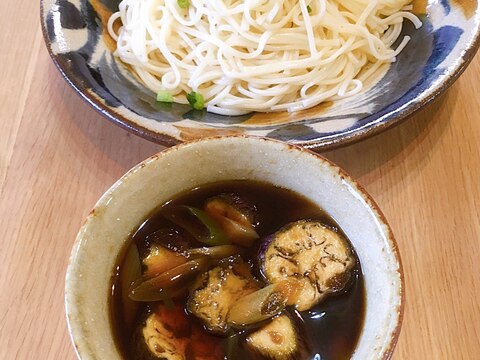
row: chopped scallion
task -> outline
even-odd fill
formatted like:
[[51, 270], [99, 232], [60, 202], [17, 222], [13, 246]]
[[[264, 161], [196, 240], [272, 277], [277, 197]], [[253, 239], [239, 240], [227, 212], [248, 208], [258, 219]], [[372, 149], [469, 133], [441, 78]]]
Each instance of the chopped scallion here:
[[237, 348], [238, 344], [238, 339], [237, 334], [233, 334], [227, 338], [227, 347], [226, 354], [227, 352], [226, 358], [227, 360], [234, 359], [235, 357], [235, 352]]
[[168, 103], [172, 103], [173, 101], [173, 97], [171, 93], [167, 91], [162, 91], [162, 90], [157, 93], [157, 97], [156, 98], [157, 102]]
[[187, 94], [187, 99], [190, 104], [194, 109], [199, 110], [203, 110], [204, 106], [204, 99], [202, 95], [201, 94], [194, 91], [190, 92], [192, 93]]
[[[196, 240], [209, 246], [213, 246], [226, 245], [230, 243], [224, 232], [215, 221], [215, 220], [202, 210], [188, 206], [170, 206], [165, 209], [164, 216], [173, 223], [181, 227], [194, 237]], [[191, 221], [196, 219], [198, 221]]]
[[312, 9], [308, 4], [307, 9], [308, 13], [310, 14], [312, 11]]
[[179, 7], [183, 9], [187, 9], [189, 6], [190, 5], [189, 0], [177, 0], [177, 3]]

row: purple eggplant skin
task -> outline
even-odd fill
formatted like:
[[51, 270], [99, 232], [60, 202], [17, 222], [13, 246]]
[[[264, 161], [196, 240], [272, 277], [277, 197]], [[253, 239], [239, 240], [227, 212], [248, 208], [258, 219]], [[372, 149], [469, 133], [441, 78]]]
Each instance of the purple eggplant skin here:
[[223, 193], [217, 196], [211, 198], [207, 200], [207, 204], [211, 201], [219, 201], [229, 206], [234, 210], [243, 215], [248, 221], [254, 229], [258, 228], [260, 224], [260, 215], [257, 206], [254, 201], [247, 197], [236, 193], [231, 193]]
[[236, 208], [240, 212], [245, 215], [255, 229], [259, 224], [258, 214], [258, 210], [256, 204], [250, 199], [244, 196], [234, 193], [229, 193], [221, 195], [222, 198], [230, 202], [230, 204]]
[[[266, 253], [270, 245], [273, 241], [274, 240], [277, 233], [278, 232], [268, 235], [262, 239], [257, 253], [256, 260], [256, 267], [262, 277], [262, 280], [267, 281], [267, 277], [265, 273], [265, 268], [264, 270], [265, 263]], [[281, 232], [283, 228], [279, 230]]]
[[189, 236], [181, 233], [177, 230], [169, 228], [161, 228], [157, 230], [146, 236], [146, 243], [150, 246], [157, 244], [177, 253], [184, 255], [186, 255], [190, 245], [188, 240]]

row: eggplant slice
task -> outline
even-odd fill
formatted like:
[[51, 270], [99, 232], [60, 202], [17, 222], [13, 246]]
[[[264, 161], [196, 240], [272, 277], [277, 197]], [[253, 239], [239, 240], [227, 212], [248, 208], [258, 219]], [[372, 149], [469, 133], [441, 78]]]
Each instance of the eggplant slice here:
[[153, 276], [167, 271], [171, 269], [181, 265], [187, 262], [187, 258], [181, 254], [177, 252], [168, 249], [162, 246], [155, 244], [153, 244], [150, 248], [148, 255], [143, 259], [143, 264], [146, 268], [145, 275], [149, 276]]
[[147, 348], [152, 358], [155, 358], [169, 360], [185, 360], [185, 353], [186, 343], [185, 339], [177, 338], [174, 334], [156, 313], [152, 313], [146, 320], [145, 325], [142, 330], [142, 334]]
[[207, 200], [205, 210], [224, 216], [243, 225], [254, 227], [254, 228], [258, 226], [258, 210], [254, 202], [236, 193], [224, 193]]
[[206, 328], [211, 331], [217, 333], [224, 333], [228, 330], [227, 317], [231, 307], [240, 298], [254, 292], [260, 288], [247, 266], [244, 264], [233, 263], [225, 267], [216, 267], [206, 273], [200, 278], [190, 296], [187, 306], [188, 311], [202, 320]]
[[355, 264], [355, 259], [347, 240], [339, 234], [318, 221], [301, 220], [287, 225], [276, 233], [266, 238], [260, 253], [261, 269], [264, 275], [271, 284], [287, 279], [299, 281], [300, 289], [292, 304], [300, 311], [308, 310], [328, 295], [342, 290], [351, 276], [351, 271]]
[[224, 194], [208, 199], [204, 207], [205, 212], [213, 218], [221, 227], [230, 241], [236, 244], [247, 247], [251, 246], [259, 237], [254, 227], [258, 224], [257, 219], [257, 210], [255, 205], [237, 194], [231, 193], [229, 194]]
[[217, 360], [224, 358], [224, 352], [218, 338], [207, 334], [200, 325], [192, 322], [184, 311], [183, 306], [175, 305], [174, 307], [170, 307], [163, 305], [157, 305], [142, 324], [139, 329], [138, 333], [142, 339], [138, 343], [139, 348], [137, 349], [135, 359], [148, 360]]
[[298, 337], [294, 326], [290, 318], [286, 315], [281, 315], [273, 320], [265, 326], [249, 335], [246, 340], [248, 347], [252, 350], [259, 353], [263, 356], [269, 359], [280, 360], [293, 359], [293, 355], [297, 353], [299, 348], [298, 341]]

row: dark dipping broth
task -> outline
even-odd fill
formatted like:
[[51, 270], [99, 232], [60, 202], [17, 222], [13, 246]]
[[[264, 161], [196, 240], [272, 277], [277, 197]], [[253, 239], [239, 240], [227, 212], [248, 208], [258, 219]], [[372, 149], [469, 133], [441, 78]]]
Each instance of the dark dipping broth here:
[[[111, 301], [111, 319], [117, 345], [125, 360], [161, 359], [147, 350], [142, 333], [147, 317], [154, 311], [161, 314], [161, 319], [165, 321], [164, 327], [171, 330], [177, 338], [181, 338], [182, 355], [174, 359], [203, 359], [207, 360], [224, 359], [232, 360], [259, 359], [311, 359], [320, 360], [349, 359], [355, 349], [363, 324], [365, 312], [365, 296], [364, 283], [360, 264], [352, 247], [352, 255], [356, 260], [349, 279], [342, 290], [328, 296], [308, 310], [298, 311], [292, 306], [287, 306], [281, 314], [287, 314], [294, 325], [299, 349], [293, 355], [282, 357], [269, 357], [251, 349], [245, 340], [250, 334], [271, 321], [271, 319], [220, 335], [207, 331], [200, 319], [187, 311], [188, 292], [175, 298], [165, 297], [164, 301], [152, 302], [135, 302], [133, 306], [124, 306], [129, 299], [125, 300], [126, 286], [121, 277], [129, 263], [126, 249], [119, 258], [113, 281]], [[166, 219], [164, 215], [165, 209], [173, 205], [186, 205], [202, 209], [207, 199], [223, 193], [234, 193], [253, 201], [256, 207], [259, 225], [255, 229], [260, 237], [242, 255], [243, 260], [251, 267], [252, 273], [263, 287], [266, 283], [258, 265], [258, 256], [260, 245], [265, 237], [278, 231], [287, 224], [304, 219], [317, 220], [346, 238], [337, 224], [321, 209], [308, 199], [292, 191], [280, 188], [265, 183], [250, 181], [223, 182], [206, 185], [183, 193], [157, 208], [140, 226], [132, 238], [142, 260], [149, 254], [150, 247], [156, 243], [174, 250], [203, 247], [206, 245], [197, 241], [179, 226]], [[168, 240], [156, 235], [165, 229], [180, 235], [181, 242], [176, 235], [174, 243], [167, 244]], [[129, 314], [125, 314], [125, 308], [129, 309]], [[205, 272], [217, 265], [211, 265]]]

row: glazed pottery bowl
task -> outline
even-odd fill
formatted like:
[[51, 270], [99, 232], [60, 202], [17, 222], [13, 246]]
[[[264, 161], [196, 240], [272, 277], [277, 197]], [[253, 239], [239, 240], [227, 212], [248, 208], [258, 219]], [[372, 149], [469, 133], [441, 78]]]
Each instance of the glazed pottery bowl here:
[[325, 149], [350, 143], [386, 129], [404, 119], [440, 94], [459, 76], [473, 57], [478, 47], [480, 15], [477, 0], [414, 0], [414, 12], [420, 15], [423, 25], [418, 31], [406, 20], [402, 36], [411, 36], [411, 41], [390, 68], [382, 80], [372, 88], [352, 98], [323, 104], [311, 109], [290, 114], [286, 112], [265, 114], [259, 113], [233, 117], [218, 115], [204, 111], [192, 111], [189, 106], [176, 104], [168, 107], [156, 102], [155, 95], [138, 82], [112, 54], [116, 45], [105, 29], [105, 25], [110, 15], [118, 9], [119, 0], [42, 0], [41, 10], [42, 16], [41, 21], [47, 46], [53, 60], [65, 78], [84, 99], [107, 118], [130, 131], [151, 140], [168, 146], [207, 136], [234, 134], [243, 134], [269, 137], [312, 148]]
[[358, 255], [364, 276], [366, 300], [366, 311], [365, 320], [353, 359], [385, 359], [389, 357], [396, 343], [402, 321], [404, 288], [401, 264], [396, 244], [387, 222], [374, 202], [358, 184], [339, 168], [320, 156], [305, 149], [269, 139], [239, 136], [204, 139], [173, 147], [155, 155], [136, 166], [113, 185], [100, 199], [86, 220], [79, 233], [73, 249], [66, 277], [66, 309], [70, 333], [79, 358], [83, 360], [103, 359], [120, 360], [121, 356], [114, 342], [112, 331], [109, 306], [112, 278], [119, 253], [139, 226], [156, 207], [182, 192], [205, 184], [228, 180], [257, 180], [295, 191], [305, 196], [325, 210], [339, 225], [350, 240]]

